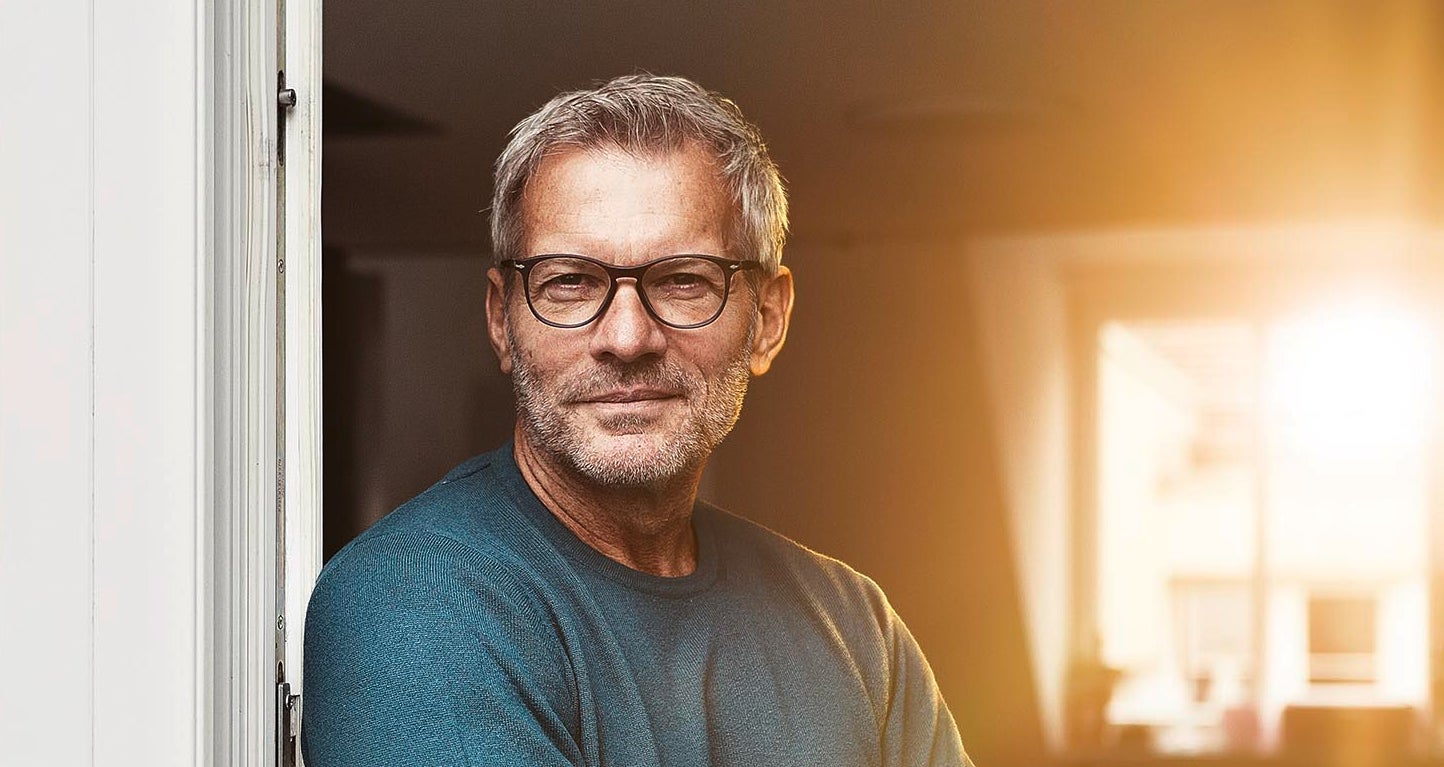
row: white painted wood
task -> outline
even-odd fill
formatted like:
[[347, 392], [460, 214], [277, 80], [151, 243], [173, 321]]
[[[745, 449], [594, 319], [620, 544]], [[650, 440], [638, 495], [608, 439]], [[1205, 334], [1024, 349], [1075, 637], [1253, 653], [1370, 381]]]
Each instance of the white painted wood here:
[[263, 0], [214, 0], [213, 17], [211, 169], [213, 177], [211, 250], [213, 277], [211, 346], [215, 376], [213, 410], [214, 487], [213, 580], [209, 594], [216, 663], [210, 672], [211, 762], [223, 766], [260, 767], [274, 760], [276, 623], [277, 409], [276, 116], [276, 24], [274, 4]]
[[[95, 527], [94, 538], [94, 765], [190, 765], [200, 737], [195, 725], [198, 573], [196, 521], [200, 477], [193, 457], [200, 441], [196, 381], [202, 359], [196, 307], [198, 144], [196, 40], [199, 28], [194, 5], [186, 0], [149, 0], [145, 2], [95, 5], [94, 180]], [[164, 98], [164, 107], [136, 95], [139, 82]], [[144, 705], [136, 705], [139, 690], [145, 690]]]
[[0, 764], [66, 766], [89, 764], [92, 752], [91, 569], [92, 511], [91, 330], [91, 4], [83, 0], [49, 0], [45, 2], [0, 2], [0, 70], [6, 73], [5, 99], [0, 99], [0, 681]]
[[7, 73], [7, 97], [0, 104], [0, 593], [0, 763], [23, 765], [268, 765], [273, 757], [276, 591], [277, 454], [275, 71], [276, 6], [267, 0], [148, 0], [103, 4], [72, 0], [0, 3], [0, 64]]
[[321, 0], [286, 0], [284, 56], [287, 86], [297, 91], [298, 100], [285, 121], [287, 156], [284, 170], [285, 348], [285, 605], [285, 669], [294, 693], [303, 694], [302, 659], [305, 608], [321, 565], [322, 455], [321, 196], [322, 53]]

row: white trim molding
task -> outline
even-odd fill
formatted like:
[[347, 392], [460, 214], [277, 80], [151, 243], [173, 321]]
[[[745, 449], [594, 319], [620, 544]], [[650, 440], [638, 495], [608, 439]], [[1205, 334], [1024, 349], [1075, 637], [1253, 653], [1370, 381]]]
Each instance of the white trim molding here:
[[210, 394], [212, 398], [213, 505], [208, 614], [213, 663], [205, 677], [210, 686], [209, 706], [198, 707], [212, 738], [208, 763], [238, 767], [264, 767], [274, 762], [277, 617], [276, 582], [276, 525], [279, 476], [277, 306], [277, 85], [276, 4], [262, 0], [214, 0], [209, 4], [212, 47], [201, 63], [209, 79], [210, 143], [206, 152], [211, 227], [207, 251], [210, 276]]

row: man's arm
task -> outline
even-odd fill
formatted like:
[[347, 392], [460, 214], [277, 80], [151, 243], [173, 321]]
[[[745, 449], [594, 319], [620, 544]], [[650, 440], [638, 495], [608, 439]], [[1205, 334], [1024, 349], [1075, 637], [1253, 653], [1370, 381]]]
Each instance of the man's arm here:
[[367, 541], [327, 569], [315, 591], [307, 614], [302, 745], [306, 762], [313, 767], [501, 765], [571, 767], [585, 761], [569, 724], [576, 721], [575, 694], [556, 635], [531, 626], [538, 612], [508, 571], [439, 536], [405, 535]]
[[965, 752], [955, 723], [939, 690], [932, 671], [910, 631], [889, 607], [888, 636], [891, 675], [887, 711], [882, 734], [883, 764], [889, 767], [973, 767]]

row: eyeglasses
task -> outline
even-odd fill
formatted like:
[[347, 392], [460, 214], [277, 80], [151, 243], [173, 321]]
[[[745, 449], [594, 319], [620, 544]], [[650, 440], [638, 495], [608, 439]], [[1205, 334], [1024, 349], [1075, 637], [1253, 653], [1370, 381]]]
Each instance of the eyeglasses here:
[[629, 278], [635, 281], [637, 292], [649, 315], [666, 326], [680, 329], [694, 329], [710, 324], [720, 316], [729, 295], [732, 276], [738, 272], [759, 269], [761, 265], [754, 261], [741, 261], [708, 255], [691, 254], [668, 256], [634, 267], [619, 267], [584, 256], [567, 254], [547, 254], [524, 259], [501, 261], [501, 269], [515, 269], [523, 278], [528, 306], [538, 320], [553, 327], [574, 328], [588, 324], [604, 313], [616, 294], [619, 279]]

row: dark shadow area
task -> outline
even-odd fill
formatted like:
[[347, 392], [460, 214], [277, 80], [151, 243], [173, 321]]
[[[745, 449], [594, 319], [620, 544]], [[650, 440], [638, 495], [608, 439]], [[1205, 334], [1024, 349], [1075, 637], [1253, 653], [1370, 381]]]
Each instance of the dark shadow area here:
[[368, 136], [399, 136], [437, 133], [440, 129], [435, 124], [386, 105], [339, 85], [328, 82], [323, 85], [323, 102], [326, 110], [323, 128], [323, 140]]

